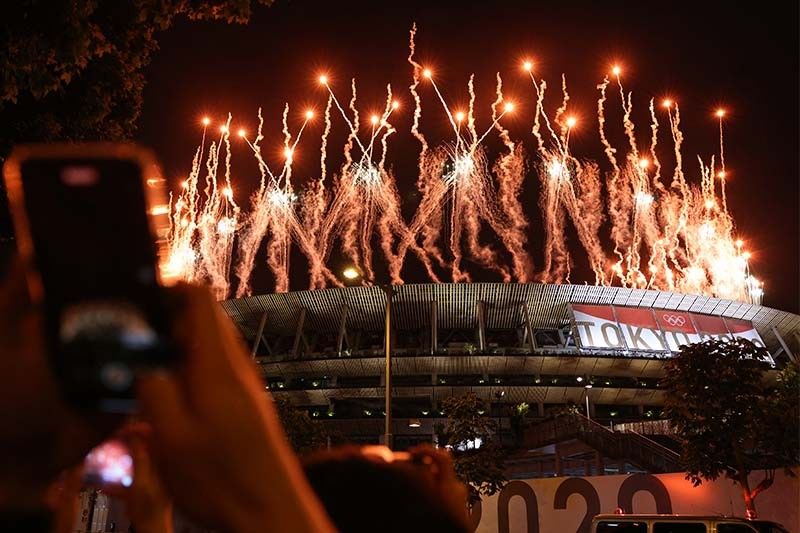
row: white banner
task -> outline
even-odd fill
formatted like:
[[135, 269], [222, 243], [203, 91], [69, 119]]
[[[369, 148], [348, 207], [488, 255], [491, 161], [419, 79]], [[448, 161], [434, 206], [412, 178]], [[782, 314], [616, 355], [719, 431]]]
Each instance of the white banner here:
[[731, 340], [735, 338], [745, 338], [760, 346], [764, 346], [763, 341], [752, 323], [746, 320], [725, 318], [717, 316], [670, 310], [603, 305], [572, 304], [571, 309], [575, 334], [579, 348], [592, 348], [652, 352], [678, 352], [682, 346], [711, 339]]

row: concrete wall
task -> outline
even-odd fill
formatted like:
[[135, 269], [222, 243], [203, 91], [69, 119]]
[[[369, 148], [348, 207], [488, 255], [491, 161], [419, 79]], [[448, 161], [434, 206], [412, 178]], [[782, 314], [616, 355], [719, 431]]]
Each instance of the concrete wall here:
[[[715, 514], [745, 516], [740, 488], [725, 478], [695, 487], [680, 473], [649, 475], [643, 474], [571, 478], [563, 477], [510, 482], [500, 494], [484, 499], [479, 508], [473, 510], [473, 523], [477, 523], [476, 533], [589, 533], [592, 516], [598, 513], [612, 513], [620, 505], [626, 512], [645, 513]], [[776, 472], [774, 485], [757, 497], [756, 502], [759, 517], [781, 523], [792, 533], [800, 533], [800, 480]], [[758, 483], [761, 473], [753, 474], [751, 484]]]

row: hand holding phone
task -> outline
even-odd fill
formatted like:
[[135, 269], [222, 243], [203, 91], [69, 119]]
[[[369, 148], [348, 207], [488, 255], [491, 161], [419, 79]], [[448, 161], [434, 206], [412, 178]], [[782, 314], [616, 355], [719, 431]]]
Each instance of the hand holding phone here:
[[26, 146], [15, 149], [5, 166], [4, 174], [20, 252], [26, 264], [33, 266], [28, 273], [28, 286], [34, 302], [43, 306], [45, 335], [51, 366], [66, 398], [77, 407], [111, 412], [130, 412], [135, 408], [133, 385], [139, 368], [169, 365], [175, 355], [170, 340], [171, 325], [161, 289], [159, 263], [169, 221], [164, 181], [150, 153], [131, 145], [99, 143], [80, 145], [48, 145]]
[[172, 532], [172, 502], [166, 492], [153, 462], [151, 442], [152, 430], [148, 424], [141, 422], [134, 422], [123, 427], [114, 438], [91, 451], [84, 463], [84, 479], [85, 483], [101, 488], [105, 493], [124, 502], [126, 514], [137, 531]]
[[119, 416], [100, 412], [80, 412], [65, 402], [59, 386], [56, 382], [45, 346], [42, 308], [30, 302], [25, 278], [26, 271], [19, 260], [14, 260], [6, 278], [0, 281], [0, 347], [0, 509], [35, 508], [46, 504], [45, 497], [48, 487], [63, 470], [79, 463], [90, 449], [109, 436], [119, 426]]

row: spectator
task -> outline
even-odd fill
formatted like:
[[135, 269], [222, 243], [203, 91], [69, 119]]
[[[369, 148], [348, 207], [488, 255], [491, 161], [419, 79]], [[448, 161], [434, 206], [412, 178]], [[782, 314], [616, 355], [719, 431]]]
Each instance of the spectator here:
[[408, 452], [392, 452], [384, 446], [370, 446], [362, 448], [349, 447], [312, 454], [305, 460], [305, 470], [307, 477], [337, 528], [344, 533], [364, 533], [378, 531], [385, 533], [405, 532], [426, 533], [465, 533], [469, 531], [467, 512], [467, 489], [457, 480], [449, 454], [427, 446], [414, 448]]
[[[179, 301], [174, 336], [185, 360], [177, 373], [162, 371], [139, 377], [139, 397], [143, 419], [152, 425], [153, 458], [165, 487], [181, 510], [199, 523], [228, 531], [246, 532], [253, 531], [332, 532], [333, 527], [305, 479], [297, 459], [290, 450], [272, 405], [239, 337], [205, 289], [183, 286], [171, 290]], [[0, 530], [49, 531], [51, 518], [45, 502], [45, 491], [63, 469], [80, 463], [87, 452], [112, 432], [118, 420], [78, 413], [62, 401], [44, 354], [41, 311], [31, 304], [26, 288], [23, 268], [18, 263], [0, 288], [0, 377], [4, 380], [0, 390]]]

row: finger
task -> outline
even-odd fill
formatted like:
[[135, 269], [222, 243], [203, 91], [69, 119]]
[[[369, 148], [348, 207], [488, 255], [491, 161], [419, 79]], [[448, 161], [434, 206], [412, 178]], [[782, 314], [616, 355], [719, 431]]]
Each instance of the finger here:
[[127, 440], [137, 437], [140, 437], [146, 439], [150, 436], [153, 430], [150, 424], [142, 420], [134, 420], [124, 425], [117, 433], [117, 435], [120, 439]]
[[123, 501], [127, 501], [130, 497], [131, 489], [115, 483], [108, 483], [100, 486], [103, 492], [112, 497], [119, 499]]
[[47, 489], [43, 498], [46, 506], [52, 510], [60, 508], [64, 503], [77, 496], [83, 481], [83, 463], [77, 467], [70, 468], [62, 471], [56, 479]]
[[212, 371], [224, 369], [224, 347], [221, 342], [221, 329], [214, 311], [216, 304], [208, 291], [204, 288], [186, 285], [180, 285], [171, 289], [180, 307], [175, 310], [174, 331], [175, 339], [186, 351], [187, 365], [193, 369], [202, 369]]
[[138, 378], [137, 389], [137, 395], [145, 419], [152, 425], [154, 441], [163, 442], [174, 442], [176, 438], [185, 433], [193, 415], [187, 408], [183, 392], [177, 379], [165, 372], [158, 371], [142, 375]]
[[161, 479], [161, 475], [152, 455], [153, 449], [153, 445], [146, 440], [143, 436], [136, 436], [130, 441], [129, 446], [134, 467], [134, 489], [138, 489], [139, 493], [153, 499], [163, 500], [165, 503], [169, 499], [164, 490]]
[[183, 286], [177, 289], [182, 292], [183, 308], [177, 312], [175, 323], [175, 339], [185, 351], [186, 375], [187, 379], [193, 386], [224, 382], [225, 378], [234, 378], [243, 362], [248, 361], [243, 347], [227, 317], [222, 312], [219, 305], [205, 288], [188, 286]]
[[152, 485], [153, 473], [153, 467], [147, 444], [141, 435], [131, 435], [131, 437], [126, 441], [133, 461], [134, 471], [134, 478], [135, 482], [139, 488], [143, 487], [149, 487]]
[[131, 456], [136, 467], [143, 465], [147, 460], [147, 455], [146, 446], [141, 435], [131, 433], [126, 435], [125, 442], [128, 447]]
[[126, 442], [128, 446], [134, 466], [134, 479], [141, 479], [145, 477], [149, 480], [153, 475], [153, 468], [150, 451], [150, 446], [144, 435], [141, 434], [137, 435], [132, 435]]

